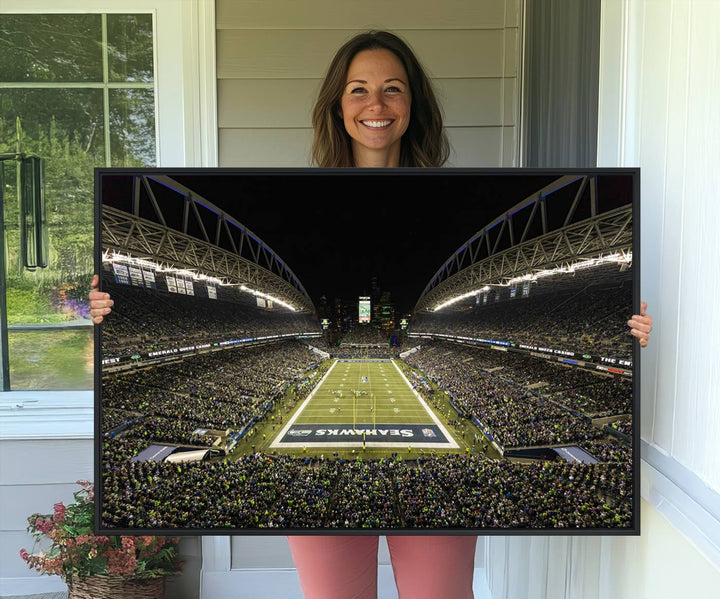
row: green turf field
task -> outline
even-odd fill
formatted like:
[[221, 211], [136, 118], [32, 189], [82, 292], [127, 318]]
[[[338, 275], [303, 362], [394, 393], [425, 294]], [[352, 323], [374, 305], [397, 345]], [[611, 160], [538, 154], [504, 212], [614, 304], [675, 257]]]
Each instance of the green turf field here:
[[458, 446], [441, 421], [414, 390], [393, 361], [337, 360], [310, 395], [303, 402], [286, 425], [278, 433], [270, 445], [274, 449], [306, 447], [313, 449], [324, 447], [333, 448], [362, 447], [364, 442], [368, 448], [375, 447], [458, 449]]

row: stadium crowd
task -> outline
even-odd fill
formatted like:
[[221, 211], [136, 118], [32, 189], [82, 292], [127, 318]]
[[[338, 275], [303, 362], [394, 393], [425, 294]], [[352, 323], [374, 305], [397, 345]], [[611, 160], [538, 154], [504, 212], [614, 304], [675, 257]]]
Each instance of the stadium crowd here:
[[616, 419], [609, 425], [611, 429], [622, 435], [626, 436], [630, 436], [632, 433], [632, 415], [625, 415]]
[[385, 346], [378, 347], [374, 346], [356, 346], [342, 345], [332, 351], [333, 357], [344, 359], [362, 359], [366, 358], [375, 359], [389, 359], [397, 356], [398, 352], [396, 348], [390, 347], [386, 342]]
[[[593, 426], [588, 418], [581, 418], [558, 402], [555, 389], [549, 397], [543, 396], [546, 388], [540, 384], [550, 379], [558, 366], [561, 373], [569, 369], [558, 364], [505, 352], [500, 352], [448, 342], [430, 342], [423, 343], [420, 350], [406, 357], [407, 363], [423, 371], [453, 398], [454, 403], [468, 416], [473, 416], [492, 431], [497, 442], [504, 447], [517, 447], [588, 442], [606, 436], [603, 432]], [[631, 392], [630, 385], [587, 372], [581, 375], [597, 379], [585, 381], [587, 389], [594, 387], [598, 401], [608, 401], [602, 405], [603, 411], [612, 412], [616, 405], [624, 409], [630, 404]], [[531, 364], [539, 372], [546, 368], [545, 373], [533, 375], [523, 371], [524, 364]]]
[[209, 529], [312, 528], [327, 527], [339, 529], [398, 528], [620, 528], [630, 526], [632, 515], [632, 487], [628, 464], [589, 464], [557, 462], [526, 464], [487, 460], [477, 456], [432, 456], [415, 461], [385, 460], [367, 462], [300, 458], [256, 454], [229, 461], [177, 464], [123, 461], [104, 465], [102, 523], [109, 528]]
[[[599, 355], [626, 360], [632, 360], [632, 338], [628, 333], [626, 323], [632, 312], [632, 270], [619, 270], [617, 265], [611, 264], [585, 270], [579, 270], [571, 275], [558, 275], [532, 283], [528, 297], [522, 297], [522, 284], [518, 285], [515, 299], [509, 299], [510, 290], [506, 287], [489, 292], [487, 304], [482, 303], [481, 296], [469, 298], [437, 312], [417, 312], [407, 328], [409, 333], [432, 333], [486, 339], [576, 352], [580, 354]], [[501, 300], [495, 302], [496, 293]]]
[[351, 346], [355, 345], [366, 346], [376, 345], [381, 346], [388, 346], [387, 332], [383, 331], [376, 327], [369, 324], [366, 325], [358, 324], [349, 328], [340, 341], [340, 346]]
[[331, 347], [330, 352], [333, 357], [348, 359], [360, 359], [364, 358], [379, 359], [386, 359], [397, 357], [400, 349], [389, 344], [388, 339], [389, 333], [371, 324], [356, 324], [347, 330], [339, 340], [338, 345]]
[[288, 386], [295, 385], [296, 391], [311, 385], [311, 378], [318, 368], [320, 360], [306, 345], [295, 341], [283, 341], [275, 343], [250, 347], [233, 347], [220, 351], [194, 356], [154, 367], [102, 376], [102, 406], [111, 418], [106, 422], [103, 415], [103, 431], [109, 431], [118, 426], [118, 412], [143, 416], [121, 433], [127, 437], [136, 437], [159, 442], [196, 445], [211, 445], [214, 438], [193, 432], [199, 429], [240, 431], [255, 418], [260, 418]]
[[111, 274], [106, 272], [103, 276], [103, 287], [117, 303], [112, 315], [103, 323], [102, 351], [104, 359], [232, 340], [302, 333], [320, 333], [319, 323], [308, 314], [295, 312], [284, 309], [271, 310], [259, 308], [254, 297], [248, 294], [218, 288], [217, 299], [210, 299], [204, 286], [198, 285], [197, 294], [192, 296], [159, 290], [160, 282], [157, 290], [116, 283]]
[[[431, 400], [436, 392], [429, 379], [446, 392], [465, 418], [476, 418], [503, 448], [577, 444], [599, 460], [598, 464], [568, 463], [561, 460], [530, 463], [486, 459], [481, 455], [436, 455], [413, 460], [389, 459], [363, 461], [255, 454], [182, 464], [132, 459], [152, 442], [206, 448], [217, 442], [217, 433], [238, 434], [268, 413], [289, 389], [298, 401], [308, 396], [327, 367], [322, 352], [341, 357], [378, 358], [398, 354], [382, 332], [372, 327], [356, 327], [335, 347], [321, 339], [276, 341], [262, 345], [239, 345], [127, 371], [109, 372], [102, 377], [103, 438], [103, 525], [114, 528], [173, 529], [331, 528], [340, 529], [437, 528], [620, 528], [632, 525], [632, 449], [592, 425], [589, 417], [614, 416], [631, 413], [631, 385], [621, 377], [599, 375], [528, 356], [447, 342], [423, 340], [405, 361], [424, 375], [401, 365], [414, 387]], [[318, 329], [309, 316], [258, 308], [250, 298], [224, 301], [225, 290], [217, 289], [219, 300], [116, 285], [111, 292], [118, 305], [103, 326], [103, 357], [184, 346], [210, 340], [270, 336]], [[624, 327], [628, 288], [624, 280], [615, 286], [584, 285], [580, 290], [531, 293], [530, 298], [418, 317], [411, 326], [454, 335], [484, 336], [513, 334], [513, 341], [566, 345], [569, 339], [583, 338], [581, 346], [611, 348], [611, 355], [625, 355], [629, 346]], [[632, 424], [615, 418], [616, 430], [627, 430]]]

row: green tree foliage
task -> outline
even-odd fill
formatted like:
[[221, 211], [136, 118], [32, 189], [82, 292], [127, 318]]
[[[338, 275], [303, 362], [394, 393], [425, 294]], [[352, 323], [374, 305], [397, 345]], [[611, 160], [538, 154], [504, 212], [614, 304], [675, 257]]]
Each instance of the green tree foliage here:
[[91, 82], [102, 81], [102, 43], [101, 14], [15, 14], [0, 15], [0, 49], [3, 59], [0, 63], [0, 81], [11, 82]]
[[[20, 252], [19, 207], [16, 180], [16, 161], [5, 161], [4, 212], [8, 290], [8, 323], [28, 322], [23, 317], [37, 313], [41, 306], [49, 308], [53, 312], [58, 312], [60, 300], [69, 297], [79, 300], [93, 270], [94, 222], [93, 179], [95, 158], [82, 142], [77, 131], [70, 133], [57, 125], [57, 121], [51, 116], [45, 127], [41, 122], [32, 123], [30, 131], [23, 129], [17, 136], [14, 119], [0, 119], [0, 153], [12, 153], [18, 146], [22, 152], [45, 158], [45, 192], [50, 251], [48, 268], [29, 271], [22, 267]], [[14, 299], [15, 294], [24, 299], [35, 298], [35, 306], [31, 308]], [[67, 318], [74, 318], [79, 315], [69, 310], [64, 312]], [[48, 322], [46, 316], [29, 322]]]

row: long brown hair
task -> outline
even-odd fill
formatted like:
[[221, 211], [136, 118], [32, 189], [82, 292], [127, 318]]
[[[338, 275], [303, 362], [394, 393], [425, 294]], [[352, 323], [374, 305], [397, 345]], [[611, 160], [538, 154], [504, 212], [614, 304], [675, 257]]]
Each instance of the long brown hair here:
[[402, 63], [408, 76], [412, 100], [409, 125], [401, 141], [400, 166], [409, 167], [440, 167], [447, 161], [449, 154], [449, 144], [442, 125], [442, 113], [429, 78], [408, 44], [396, 35], [386, 31], [370, 31], [354, 36], [339, 49], [331, 62], [320, 90], [312, 115], [314, 134], [312, 149], [312, 162], [321, 167], [354, 167], [351, 143], [340, 114], [340, 99], [345, 86], [348, 68], [355, 55], [364, 50], [383, 49], [393, 52]]

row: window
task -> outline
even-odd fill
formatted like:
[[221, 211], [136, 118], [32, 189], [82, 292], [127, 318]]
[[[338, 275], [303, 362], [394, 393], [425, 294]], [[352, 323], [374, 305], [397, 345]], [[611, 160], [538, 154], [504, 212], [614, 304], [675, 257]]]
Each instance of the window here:
[[[9, 381], [3, 381], [5, 389], [91, 389], [93, 384], [93, 328], [87, 312], [86, 298], [93, 271], [94, 185], [94, 166], [152, 166], [157, 163], [156, 136], [153, 14], [141, 14], [17, 14], [0, 16], [0, 146], [4, 242], [0, 252], [4, 263], [6, 287], [7, 327], [0, 334], [7, 336], [7, 352], [0, 344], [0, 357], [9, 368]], [[18, 157], [38, 156], [44, 160], [44, 218], [47, 229], [47, 267], [27, 268], [22, 255]]]

